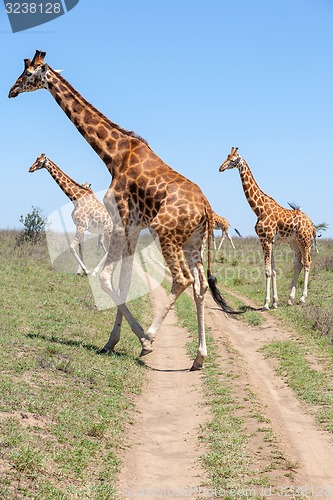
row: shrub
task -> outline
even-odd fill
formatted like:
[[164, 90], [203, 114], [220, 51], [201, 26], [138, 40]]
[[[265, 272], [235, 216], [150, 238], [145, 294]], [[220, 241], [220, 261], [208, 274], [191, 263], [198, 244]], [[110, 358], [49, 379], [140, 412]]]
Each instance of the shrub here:
[[25, 217], [21, 214], [20, 221], [24, 225], [24, 229], [19, 236], [18, 243], [21, 244], [28, 241], [35, 244], [44, 236], [47, 223], [47, 218], [43, 216], [40, 208], [32, 207], [32, 212], [28, 213]]
[[305, 313], [307, 318], [312, 324], [312, 328], [320, 333], [320, 334], [328, 337], [331, 343], [333, 343], [333, 317], [331, 311], [325, 308], [320, 305], [311, 304], [307, 304], [305, 309]]

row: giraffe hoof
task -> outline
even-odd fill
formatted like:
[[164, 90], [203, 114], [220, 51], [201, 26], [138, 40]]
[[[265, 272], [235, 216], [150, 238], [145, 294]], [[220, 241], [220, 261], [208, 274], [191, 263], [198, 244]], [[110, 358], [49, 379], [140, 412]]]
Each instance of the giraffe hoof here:
[[202, 364], [201, 366], [197, 365], [195, 365], [195, 362], [190, 369], [190, 372], [196, 371], [200, 371], [202, 368]]
[[112, 351], [105, 349], [105, 347], [102, 347], [104, 348], [98, 350], [97, 353], [98, 355], [109, 354], [109, 353], [114, 351], [110, 350]]
[[269, 306], [263, 306], [260, 310], [261, 312], [268, 311], [270, 310]]
[[142, 357], [151, 353], [154, 350], [151, 348], [142, 348], [140, 355], [140, 357]]
[[151, 353], [153, 350], [153, 346], [152, 346], [154, 339], [151, 340], [147, 338], [142, 338], [141, 341], [142, 345], [142, 349], [140, 355], [140, 357], [142, 357], [146, 355]]

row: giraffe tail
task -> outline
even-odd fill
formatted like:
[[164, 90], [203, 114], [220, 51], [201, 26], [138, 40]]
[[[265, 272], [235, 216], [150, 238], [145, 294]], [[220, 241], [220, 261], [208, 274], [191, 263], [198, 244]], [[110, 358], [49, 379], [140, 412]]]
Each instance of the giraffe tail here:
[[313, 242], [316, 253], [319, 253], [317, 245], [317, 231], [315, 226], [313, 226], [313, 235], [312, 233]]
[[233, 228], [236, 233], [240, 238], [241, 236], [241, 235], [239, 231], [237, 230], [239, 229]]
[[237, 311], [235, 311], [228, 305], [223, 297], [217, 287], [217, 281], [216, 277], [212, 275], [209, 269], [207, 271], [208, 284], [212, 294], [214, 300], [221, 308], [225, 313], [230, 314], [240, 314], [246, 311], [243, 310]]
[[208, 284], [212, 294], [214, 300], [221, 308], [225, 312], [229, 314], [240, 314], [246, 311], [245, 310], [235, 311], [228, 305], [223, 297], [217, 287], [217, 281], [216, 277], [212, 275], [211, 270], [211, 246], [213, 230], [213, 220], [212, 213], [206, 213], [208, 224], [207, 231], [208, 229], [208, 241], [207, 270], [207, 274]]

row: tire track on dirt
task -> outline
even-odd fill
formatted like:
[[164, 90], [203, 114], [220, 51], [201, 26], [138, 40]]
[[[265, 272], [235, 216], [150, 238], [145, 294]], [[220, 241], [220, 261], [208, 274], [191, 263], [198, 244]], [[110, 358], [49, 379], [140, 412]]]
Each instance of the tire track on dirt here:
[[[123, 465], [118, 478], [117, 491], [121, 499], [140, 497], [150, 499], [170, 496], [174, 498], [184, 497], [192, 488], [193, 494], [186, 497], [195, 496], [195, 490], [204, 482], [205, 474], [199, 462], [199, 458], [203, 451], [199, 446], [198, 437], [200, 425], [204, 423], [208, 414], [202, 404], [204, 400], [203, 395], [202, 376], [200, 372], [189, 372], [192, 363], [186, 352], [186, 344], [190, 337], [186, 330], [178, 326], [175, 311], [171, 309], [156, 337], [153, 353], [143, 359], [149, 369], [148, 380], [142, 395], [137, 399], [135, 422], [127, 432], [127, 440], [129, 444], [122, 457]], [[166, 291], [160, 286], [153, 290], [153, 300], [155, 305], [161, 305], [166, 299]]]
[[[285, 340], [291, 337], [290, 333], [273, 317], [267, 314], [265, 324], [261, 327], [251, 327], [239, 321], [226, 316], [218, 310], [211, 296], [207, 295], [206, 308], [206, 322], [210, 327], [218, 349], [218, 345], [222, 338], [230, 342], [232, 348], [239, 352], [244, 361], [243, 366], [248, 383], [257, 396], [262, 405], [267, 416], [270, 420], [274, 432], [278, 437], [284, 453], [289, 461], [298, 465], [293, 482], [297, 487], [308, 486], [308, 492], [313, 491], [319, 497], [333, 498], [333, 443], [332, 436], [327, 432], [321, 431], [306, 406], [295, 397], [292, 390], [287, 386], [283, 379], [277, 376], [274, 369], [274, 361], [270, 358], [265, 358], [263, 353], [259, 352], [260, 348], [271, 342]], [[325, 494], [324, 487], [329, 491], [329, 495]]]

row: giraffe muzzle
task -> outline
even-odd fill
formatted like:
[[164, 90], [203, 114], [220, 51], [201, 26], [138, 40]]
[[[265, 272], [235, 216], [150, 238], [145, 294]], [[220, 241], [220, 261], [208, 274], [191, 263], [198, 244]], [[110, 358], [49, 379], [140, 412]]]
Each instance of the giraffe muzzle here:
[[18, 96], [19, 92], [20, 93], [18, 88], [14, 85], [10, 90], [8, 96], [9, 98], [13, 98]]

